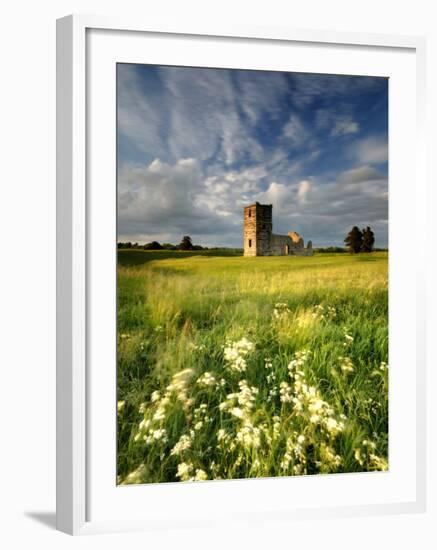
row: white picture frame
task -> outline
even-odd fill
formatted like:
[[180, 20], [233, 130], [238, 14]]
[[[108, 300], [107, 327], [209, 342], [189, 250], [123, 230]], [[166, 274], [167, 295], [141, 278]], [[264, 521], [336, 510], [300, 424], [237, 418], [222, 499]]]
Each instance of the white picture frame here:
[[[343, 48], [378, 49], [409, 53], [415, 58], [415, 104], [410, 106], [414, 113], [416, 155], [409, 161], [411, 173], [415, 173], [416, 227], [423, 228], [426, 221], [422, 215], [425, 211], [424, 118], [425, 39], [418, 37], [345, 33], [275, 28], [190, 28], [156, 27], [142, 22], [91, 16], [74, 15], [58, 20], [57, 25], [57, 529], [70, 534], [176, 526], [179, 522], [170, 510], [167, 517], [160, 516], [159, 507], [152, 522], [143, 517], [119, 518], [110, 513], [95, 520], [89, 515], [90, 491], [94, 469], [89, 427], [92, 400], [90, 364], [93, 337], [89, 330], [90, 314], [93, 290], [90, 255], [93, 246], [90, 231], [93, 222], [92, 191], [89, 186], [90, 176], [87, 124], [92, 104], [88, 95], [87, 81], [94, 66], [88, 59], [87, 33], [94, 30], [110, 33], [135, 33], [135, 37], [148, 35], [163, 41], [178, 37], [219, 38], [230, 43], [237, 41], [242, 44], [314, 44], [320, 47], [335, 45]], [[295, 506], [275, 509], [277, 518], [309, 518], [424, 511], [426, 500], [426, 455], [425, 346], [425, 255], [420, 243], [416, 243], [416, 283], [410, 305], [417, 311], [408, 328], [415, 331], [415, 404], [414, 469], [411, 473], [413, 486], [408, 489], [413, 498], [390, 499], [386, 502], [356, 502], [352, 505], [342, 505], [301, 508]], [[185, 485], [184, 492], [175, 494], [171, 483], [160, 489], [165, 497], [170, 496], [180, 502], [193, 497], [201, 500], [204, 505], [210, 498], [219, 499], [227, 495], [230, 484], [244, 492], [246, 487], [254, 488], [252, 481], [218, 483], [214, 498], [210, 484]], [[246, 513], [246, 520], [255, 521], [259, 514], [269, 515], [261, 503]], [[192, 526], [209, 524], [206, 516], [191, 521]], [[285, 481], [281, 478], [272, 481], [271, 491], [276, 491]], [[344, 481], [326, 481], [326, 475], [320, 483], [328, 484], [331, 491], [334, 484]], [[158, 488], [148, 488], [159, 501]], [[170, 48], [166, 53], [167, 62], [173, 55]], [[185, 526], [188, 518], [180, 517]], [[123, 488], [125, 501], [128, 488]], [[247, 499], [255, 496], [248, 491]], [[232, 519], [224, 514], [225, 521]]]

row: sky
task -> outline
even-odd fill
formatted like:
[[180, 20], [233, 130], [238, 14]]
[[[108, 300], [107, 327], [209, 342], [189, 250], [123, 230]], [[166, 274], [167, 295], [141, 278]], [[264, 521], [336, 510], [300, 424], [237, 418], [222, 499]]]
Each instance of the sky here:
[[388, 234], [388, 79], [375, 77], [326, 75], [319, 74], [117, 64], [118, 240], [144, 243], [152, 241], [179, 243], [183, 235], [190, 235], [194, 243], [206, 246], [242, 247], [243, 206], [256, 202], [273, 205], [273, 233], [284, 234], [294, 230], [318, 247], [343, 245], [344, 238], [353, 225], [363, 227], [370, 225], [375, 232], [376, 246], [387, 247]]

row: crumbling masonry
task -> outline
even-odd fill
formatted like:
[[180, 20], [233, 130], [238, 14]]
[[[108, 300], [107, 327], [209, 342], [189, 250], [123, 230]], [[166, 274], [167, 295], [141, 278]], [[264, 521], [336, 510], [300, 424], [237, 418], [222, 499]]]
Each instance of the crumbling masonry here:
[[297, 233], [293, 231], [288, 233], [288, 235], [277, 235], [272, 232], [272, 205], [262, 205], [257, 202], [244, 208], [244, 256], [278, 256], [289, 255], [310, 256], [313, 254], [311, 241], [308, 241], [307, 247], [304, 247], [304, 242], [302, 237]]

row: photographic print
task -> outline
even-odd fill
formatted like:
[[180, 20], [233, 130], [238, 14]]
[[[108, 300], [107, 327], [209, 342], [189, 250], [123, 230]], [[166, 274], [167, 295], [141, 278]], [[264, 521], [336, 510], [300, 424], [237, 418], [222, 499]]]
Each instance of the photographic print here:
[[388, 464], [388, 79], [380, 77], [127, 64], [117, 64], [117, 479], [119, 485], [386, 471]]

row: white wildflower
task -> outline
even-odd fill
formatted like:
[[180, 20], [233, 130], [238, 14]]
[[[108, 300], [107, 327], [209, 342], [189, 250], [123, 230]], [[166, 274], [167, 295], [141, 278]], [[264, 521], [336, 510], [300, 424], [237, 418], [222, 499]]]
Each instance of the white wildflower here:
[[160, 395], [159, 391], [155, 390], [151, 395], [151, 402], [153, 403], [159, 400], [160, 399]]
[[227, 342], [226, 346], [224, 346], [224, 358], [228, 365], [230, 369], [236, 372], [243, 372], [247, 369], [247, 364], [245, 358], [254, 348], [254, 344], [245, 338], [242, 338], [241, 340], [234, 342]]
[[183, 462], [178, 465], [178, 467], [176, 475], [177, 477], [181, 478], [182, 481], [188, 481], [192, 473], [193, 469], [193, 468], [192, 464]]
[[281, 402], [285, 403], [290, 402], [292, 402], [293, 396], [292, 389], [290, 385], [286, 382], [281, 382], [280, 385], [280, 391], [279, 389], [280, 398]]
[[185, 434], [180, 437], [179, 441], [175, 444], [171, 451], [170, 455], [178, 455], [180, 454], [187, 449], [191, 447], [191, 442], [192, 444], [191, 438], [187, 435]]
[[217, 382], [214, 376], [209, 372], [204, 372], [197, 380], [197, 384], [202, 387], [208, 387], [216, 385]]
[[154, 440], [159, 440], [161, 439], [166, 440], [166, 437], [167, 433], [165, 429], [158, 429], [153, 431], [152, 435]]
[[204, 481], [208, 479], [208, 477], [205, 471], [201, 469], [196, 469], [196, 473], [194, 479], [196, 481]]
[[233, 407], [235, 408], [232, 408], [230, 412], [231, 412], [232, 415], [238, 418], [242, 418], [244, 414], [244, 413], [242, 409], [238, 407]]

